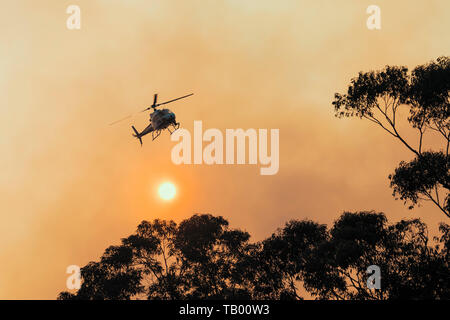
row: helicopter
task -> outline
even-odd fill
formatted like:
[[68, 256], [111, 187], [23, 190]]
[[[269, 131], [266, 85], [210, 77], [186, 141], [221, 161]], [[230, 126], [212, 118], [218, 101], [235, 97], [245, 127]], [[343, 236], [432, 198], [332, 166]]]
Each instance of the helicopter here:
[[[132, 127], [134, 132], [133, 136], [137, 138], [142, 146], [142, 137], [150, 133], [152, 134], [152, 141], [156, 139], [160, 135], [163, 130], [167, 129], [171, 134], [175, 131], [180, 127], [180, 123], [176, 122], [176, 118], [174, 113], [168, 109], [155, 109], [158, 107], [193, 95], [193, 93], [187, 95], [161, 103], [157, 103], [158, 94], [154, 94], [153, 104], [140, 112], [144, 112], [150, 110], [154, 110], [150, 115], [150, 123], [144, 130], [140, 132], [133, 126]], [[170, 130], [172, 127], [173, 131]]]

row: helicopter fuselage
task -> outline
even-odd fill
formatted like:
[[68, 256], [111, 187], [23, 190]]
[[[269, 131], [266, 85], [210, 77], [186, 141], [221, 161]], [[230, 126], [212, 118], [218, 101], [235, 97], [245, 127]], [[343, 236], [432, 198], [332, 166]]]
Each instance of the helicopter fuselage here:
[[153, 130], [161, 130], [165, 129], [171, 125], [176, 125], [176, 119], [175, 114], [168, 109], [158, 109], [153, 111], [150, 115], [150, 119], [151, 125], [153, 128]]

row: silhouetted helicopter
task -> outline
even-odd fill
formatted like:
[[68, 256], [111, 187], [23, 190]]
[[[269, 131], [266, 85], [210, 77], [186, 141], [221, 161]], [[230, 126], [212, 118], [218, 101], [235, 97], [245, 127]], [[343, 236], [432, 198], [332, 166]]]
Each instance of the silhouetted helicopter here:
[[[156, 139], [160, 135], [162, 130], [167, 129], [171, 134], [180, 127], [180, 123], [176, 122], [175, 114], [168, 109], [155, 109], [159, 106], [163, 105], [185, 98], [193, 95], [193, 93], [184, 96], [161, 103], [157, 103], [158, 94], [155, 94], [153, 104], [149, 107], [141, 111], [142, 112], [153, 109], [153, 111], [150, 115], [150, 123], [143, 131], [139, 133], [133, 125], [132, 128], [134, 132], [133, 136], [139, 139], [141, 145], [142, 147], [142, 137], [148, 133], [152, 133], [152, 140]], [[174, 127], [172, 132], [169, 127]], [[117, 121], [111, 124], [119, 122]], [[122, 119], [118, 121], [125, 120]]]

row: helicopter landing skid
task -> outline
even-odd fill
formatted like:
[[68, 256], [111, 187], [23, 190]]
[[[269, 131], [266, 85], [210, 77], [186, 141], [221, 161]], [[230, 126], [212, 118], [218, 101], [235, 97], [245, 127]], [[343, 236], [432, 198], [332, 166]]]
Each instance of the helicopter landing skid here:
[[152, 131], [152, 141], [156, 139], [161, 133], [161, 130], [156, 130], [158, 131]]
[[172, 124], [172, 127], [175, 129], [172, 131], [168, 128], [167, 128], [170, 133], [171, 134], [172, 134], [177, 130], [179, 129], [180, 125], [180, 123], [175, 123], [177, 124]]

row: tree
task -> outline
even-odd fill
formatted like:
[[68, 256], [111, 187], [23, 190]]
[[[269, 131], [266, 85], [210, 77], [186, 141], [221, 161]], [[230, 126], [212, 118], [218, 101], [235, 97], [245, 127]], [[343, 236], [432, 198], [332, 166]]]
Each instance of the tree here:
[[[273, 299], [300, 299], [299, 293], [302, 287], [314, 297], [321, 299], [356, 300], [407, 299], [450, 299], [449, 237], [449, 225], [441, 224], [442, 237], [436, 239], [435, 247], [429, 246], [429, 242], [426, 225], [417, 219], [401, 221], [389, 226], [385, 214], [373, 212], [344, 212], [329, 231], [325, 226], [309, 221], [291, 221], [263, 242], [259, 257], [253, 291], [263, 293], [257, 297]], [[367, 268], [372, 265], [377, 265], [381, 270], [381, 290], [368, 289], [367, 284]]]
[[[319, 246], [306, 268], [306, 287], [311, 288], [312, 293], [322, 298], [377, 300], [386, 299], [450, 299], [450, 291], [447, 284], [450, 282], [449, 261], [445, 258], [446, 246], [440, 246], [430, 247], [426, 225], [418, 219], [404, 220], [392, 225], [388, 225], [384, 214], [372, 212], [362, 212], [352, 213], [346, 212], [336, 221], [330, 231], [330, 239]], [[368, 289], [366, 284], [367, 278], [367, 268], [371, 265], [377, 265], [381, 270], [381, 290]]]
[[279, 229], [270, 237], [259, 243], [258, 250], [250, 258], [254, 260], [249, 274], [253, 275], [252, 282], [253, 287], [252, 290], [254, 296], [263, 299], [301, 299], [300, 293], [301, 289], [300, 282], [309, 276], [306, 273], [306, 266], [313, 257], [319, 245], [327, 241], [328, 236], [326, 226], [307, 220], [300, 221], [292, 220], [287, 223], [283, 229]]
[[[401, 162], [398, 168], [389, 177], [394, 196], [411, 203], [409, 208], [413, 208], [420, 201], [431, 201], [448, 217], [450, 217], [450, 184], [449, 161], [450, 129], [450, 57], [440, 57], [434, 62], [419, 66], [409, 73], [407, 67], [387, 66], [381, 71], [360, 72], [357, 78], [352, 79], [346, 94], [336, 93], [333, 103], [336, 117], [359, 117], [375, 123], [400, 142], [413, 153], [415, 158], [409, 162]], [[407, 141], [398, 129], [399, 117], [399, 108], [408, 108], [409, 114], [406, 120], [417, 133], [417, 143], [412, 143]], [[434, 132], [444, 139], [441, 149], [425, 151], [423, 143], [426, 132]]]
[[156, 219], [152, 222], [142, 221], [134, 234], [122, 240], [120, 246], [112, 246], [106, 249], [99, 262], [91, 262], [81, 269], [82, 285], [75, 295], [65, 291], [59, 295], [59, 299], [92, 299], [111, 300], [136, 298], [161, 299], [186, 299], [231, 298], [248, 297], [248, 293], [240, 286], [238, 281], [240, 272], [236, 267], [237, 263], [246, 253], [249, 234], [236, 229], [228, 230], [228, 222], [221, 217], [215, 217], [211, 215], [194, 215], [189, 219], [182, 221], [178, 226], [175, 222]]
[[215, 217], [211, 215], [195, 215], [180, 223], [174, 243], [174, 247], [178, 250], [178, 254], [181, 264], [186, 271], [184, 275], [186, 282], [185, 294], [188, 299], [208, 299], [217, 298], [224, 299], [250, 297], [245, 288], [240, 285], [240, 276], [239, 263], [247, 253], [250, 234], [236, 229], [228, 230], [228, 221], [221, 217]]
[[[440, 225], [441, 236], [434, 239], [434, 246], [430, 246], [426, 226], [418, 219], [401, 221], [389, 226], [385, 214], [372, 212], [345, 212], [329, 230], [325, 225], [308, 220], [292, 220], [265, 240], [255, 243], [249, 243], [249, 233], [229, 228], [227, 219], [210, 215], [195, 215], [177, 225], [174, 221], [155, 220], [151, 222], [143, 221], [138, 227], [135, 233], [121, 241], [121, 245], [107, 248], [99, 262], [91, 262], [81, 269], [82, 285], [76, 293], [61, 292], [58, 299], [107, 300], [144, 299], [301, 299], [304, 290], [317, 299], [450, 299], [450, 265], [450, 226], [444, 224]], [[366, 271], [369, 265], [377, 265], [381, 268], [382, 290], [368, 290], [366, 283], [368, 275]]]

